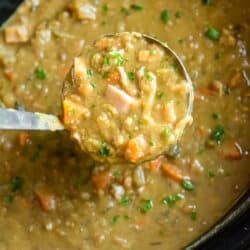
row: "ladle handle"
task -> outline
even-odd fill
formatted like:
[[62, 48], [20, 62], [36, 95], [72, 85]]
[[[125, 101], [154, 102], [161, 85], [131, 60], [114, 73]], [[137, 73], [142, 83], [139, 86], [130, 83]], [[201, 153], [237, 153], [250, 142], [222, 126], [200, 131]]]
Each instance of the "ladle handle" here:
[[64, 127], [58, 117], [50, 114], [37, 113], [28, 112], [19, 110], [11, 109], [0, 108], [0, 130], [50, 130], [48, 131], [64, 130]]

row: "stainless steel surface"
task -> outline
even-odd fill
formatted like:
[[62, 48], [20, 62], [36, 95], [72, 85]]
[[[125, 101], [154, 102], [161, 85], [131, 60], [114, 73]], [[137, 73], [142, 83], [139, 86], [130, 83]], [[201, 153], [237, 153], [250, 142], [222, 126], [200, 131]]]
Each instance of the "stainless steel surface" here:
[[63, 124], [62, 124], [57, 116], [52, 115], [48, 114], [36, 113], [29, 112], [17, 110], [0, 108], [0, 130], [51, 130], [49, 131], [63, 130], [64, 128]]

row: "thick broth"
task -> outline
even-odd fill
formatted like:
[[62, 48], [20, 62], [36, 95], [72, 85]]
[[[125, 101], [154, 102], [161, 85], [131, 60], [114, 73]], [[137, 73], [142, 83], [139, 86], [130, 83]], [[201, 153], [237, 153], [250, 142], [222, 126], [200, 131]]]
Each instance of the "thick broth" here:
[[[212, 1], [211, 5], [199, 0], [181, 1], [159, 1], [142, 0], [138, 2], [122, 1], [90, 1], [96, 8], [96, 19], [80, 21], [76, 9], [67, 6], [73, 1], [40, 0], [40, 5], [36, 5], [37, 1], [25, 1], [13, 17], [1, 30], [0, 47], [0, 103], [4, 106], [57, 114], [61, 113], [61, 91], [63, 80], [72, 64], [74, 57], [79, 55], [85, 43], [90, 43], [100, 35], [124, 31], [135, 31], [155, 35], [175, 49], [182, 58], [189, 71], [195, 88], [194, 119], [193, 125], [189, 127], [180, 142], [180, 147], [173, 150], [173, 159], [161, 159], [162, 163], [176, 165], [183, 173], [191, 178], [191, 184], [182, 186], [161, 170], [150, 168], [150, 163], [137, 167], [127, 165], [105, 166], [98, 166], [90, 159], [81, 153], [70, 140], [67, 133], [13, 132], [0, 132], [0, 249], [142, 249], [179, 249], [208, 229], [228, 210], [235, 200], [249, 185], [249, 95], [249, 69], [247, 52], [249, 48], [250, 26], [250, 7], [248, 1], [241, 0], [227, 1]], [[10, 43], [4, 30], [16, 24], [28, 27], [29, 34], [26, 42]], [[126, 193], [121, 198], [111, 189], [98, 183], [98, 173], [105, 172], [113, 176], [112, 182]], [[123, 176], [131, 177], [133, 184], [131, 188], [121, 185]], [[136, 173], [145, 177], [138, 182]], [[210, 25], [215, 28], [207, 31]]]

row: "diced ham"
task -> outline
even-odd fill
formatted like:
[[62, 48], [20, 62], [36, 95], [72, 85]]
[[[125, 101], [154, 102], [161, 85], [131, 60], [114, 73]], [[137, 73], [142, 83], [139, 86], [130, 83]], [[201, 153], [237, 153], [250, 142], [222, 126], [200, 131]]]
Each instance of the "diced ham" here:
[[109, 101], [111, 104], [115, 106], [117, 110], [123, 113], [128, 113], [133, 105], [136, 103], [136, 99], [132, 97], [122, 90], [113, 85], [108, 84], [106, 92], [106, 97]]
[[27, 42], [29, 39], [29, 35], [28, 28], [24, 25], [14, 25], [12, 26], [7, 27], [4, 29], [5, 41], [8, 43], [14, 43]]

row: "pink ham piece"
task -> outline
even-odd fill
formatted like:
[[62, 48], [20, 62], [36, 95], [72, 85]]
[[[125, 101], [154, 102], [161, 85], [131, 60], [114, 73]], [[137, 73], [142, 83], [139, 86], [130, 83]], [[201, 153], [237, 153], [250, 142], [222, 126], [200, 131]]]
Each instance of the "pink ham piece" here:
[[136, 102], [136, 99], [132, 97], [122, 90], [113, 85], [108, 84], [106, 92], [106, 97], [112, 105], [114, 105], [119, 112], [123, 113], [127, 113], [130, 111], [132, 104], [133, 106]]

